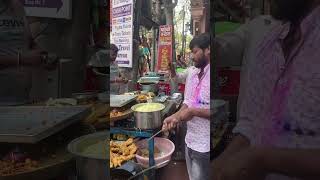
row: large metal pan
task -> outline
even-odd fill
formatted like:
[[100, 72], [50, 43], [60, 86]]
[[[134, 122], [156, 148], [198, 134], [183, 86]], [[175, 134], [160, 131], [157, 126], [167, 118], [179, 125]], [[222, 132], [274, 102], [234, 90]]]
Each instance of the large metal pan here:
[[[109, 171], [109, 155], [108, 151], [109, 151], [108, 147], [109, 131], [104, 131], [102, 132], [96, 133], [88, 135], [78, 138], [71, 142], [68, 146], [68, 150], [76, 157], [76, 161], [77, 173], [78, 180], [99, 180], [106, 179], [110, 176]], [[85, 153], [85, 149], [93, 145], [102, 142], [100, 141], [105, 141], [105, 147], [100, 146], [95, 148], [100, 148], [99, 153], [95, 153], [91, 154]]]

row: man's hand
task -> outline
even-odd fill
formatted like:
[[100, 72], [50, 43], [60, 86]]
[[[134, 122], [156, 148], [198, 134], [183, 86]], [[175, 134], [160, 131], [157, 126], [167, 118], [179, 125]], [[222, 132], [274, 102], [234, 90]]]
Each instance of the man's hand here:
[[128, 79], [124, 77], [122, 77], [122, 81], [125, 85], [126, 84], [128, 83]]
[[223, 157], [219, 158], [213, 162], [213, 168], [214, 166], [213, 173], [213, 180], [262, 180], [266, 177], [266, 172], [264, 170], [263, 162], [261, 156], [262, 158], [263, 154], [260, 150], [252, 148], [247, 148], [229, 157]]
[[125, 78], [121, 77], [117, 77], [115, 81], [115, 83], [123, 83], [125, 84], [129, 81]]
[[180, 120], [175, 113], [174, 115], [170, 116], [165, 119], [163, 123], [162, 130], [167, 131], [172, 129], [175, 128], [180, 121]]

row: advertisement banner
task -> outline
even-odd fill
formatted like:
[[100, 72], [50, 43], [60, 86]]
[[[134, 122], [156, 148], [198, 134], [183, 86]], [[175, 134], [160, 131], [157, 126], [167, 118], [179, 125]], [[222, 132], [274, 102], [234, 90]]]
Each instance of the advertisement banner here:
[[157, 63], [157, 71], [161, 73], [168, 73], [170, 69], [168, 64], [172, 62], [172, 26], [170, 25], [163, 25], [158, 29], [160, 29], [159, 34], [158, 56]]
[[56, 18], [60, 18], [71, 19], [72, 15], [72, 5], [71, 0], [20, 0], [23, 5], [24, 5], [25, 11], [27, 16], [40, 17]]
[[112, 18], [111, 25], [112, 23], [111, 38], [111, 43], [115, 44], [118, 48], [119, 50], [118, 55], [116, 60], [120, 68], [121, 67], [127, 67], [131, 68], [132, 66], [133, 43], [133, 0], [112, 0], [112, 6], [111, 4], [112, 10]]

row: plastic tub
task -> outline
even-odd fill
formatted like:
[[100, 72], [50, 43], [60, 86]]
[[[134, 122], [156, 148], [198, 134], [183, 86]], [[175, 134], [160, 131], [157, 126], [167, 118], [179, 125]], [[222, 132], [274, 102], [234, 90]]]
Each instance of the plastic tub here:
[[[157, 165], [165, 161], [170, 160], [172, 155], [175, 150], [175, 146], [173, 142], [168, 139], [164, 138], [156, 137], [154, 139], [154, 145], [159, 149], [161, 153], [160, 157], [155, 157], [155, 164]], [[145, 168], [149, 167], [149, 158], [147, 157], [148, 158], [138, 155], [138, 152], [136, 155], [137, 162], [143, 166]], [[148, 148], [148, 144], [146, 140], [143, 140], [136, 143], [136, 144], [139, 150], [140, 149]], [[156, 168], [161, 168], [167, 165], [170, 162], [163, 164]]]

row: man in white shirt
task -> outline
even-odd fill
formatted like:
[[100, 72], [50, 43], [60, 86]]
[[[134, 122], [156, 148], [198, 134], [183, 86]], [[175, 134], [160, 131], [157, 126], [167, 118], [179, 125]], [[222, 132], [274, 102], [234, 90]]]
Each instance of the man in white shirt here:
[[214, 53], [217, 65], [218, 67], [241, 66], [241, 79], [240, 90], [238, 100], [238, 109], [241, 104], [242, 98], [247, 86], [249, 82], [246, 81], [247, 72], [247, 68], [254, 60], [255, 46], [261, 41], [270, 30], [281, 22], [276, 20], [270, 16], [260, 16], [245, 24], [239, 27], [236, 31], [232, 32], [225, 33], [214, 38]]

